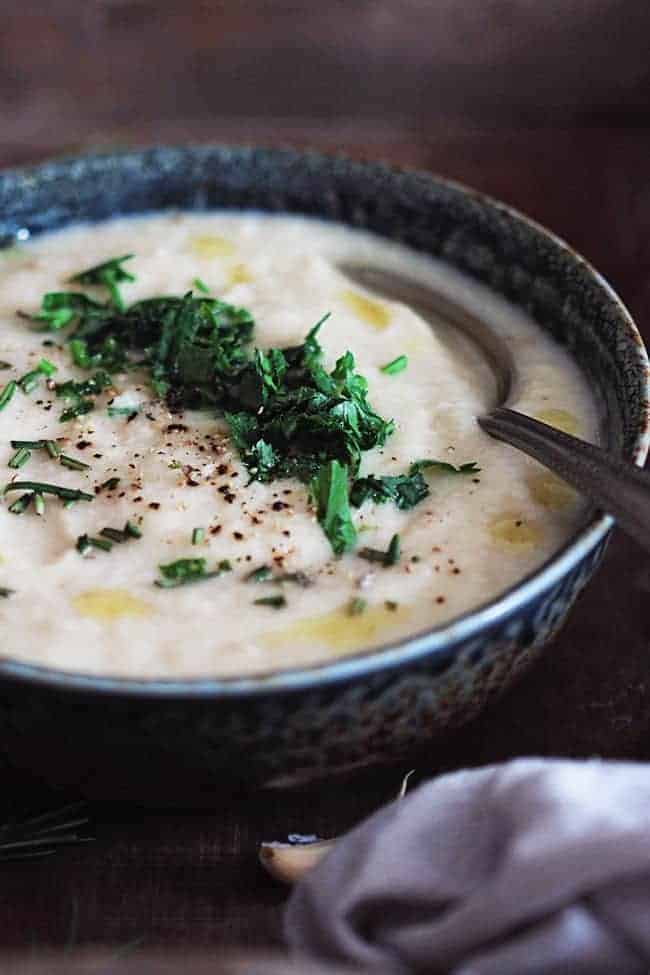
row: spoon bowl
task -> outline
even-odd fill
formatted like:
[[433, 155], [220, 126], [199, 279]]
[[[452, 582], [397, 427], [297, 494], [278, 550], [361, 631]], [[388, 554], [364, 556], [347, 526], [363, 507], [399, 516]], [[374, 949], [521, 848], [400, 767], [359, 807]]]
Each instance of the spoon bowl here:
[[465, 334], [478, 348], [491, 369], [495, 379], [496, 401], [490, 410], [476, 419], [486, 433], [523, 451], [552, 471], [593, 502], [596, 507], [616, 518], [620, 526], [650, 552], [650, 473], [600, 447], [582, 440], [508, 407], [516, 379], [515, 365], [506, 342], [482, 319], [471, 310], [431, 287], [390, 270], [344, 263], [338, 268], [352, 282], [372, 291], [380, 297], [401, 302], [421, 312], [427, 321], [438, 316]]

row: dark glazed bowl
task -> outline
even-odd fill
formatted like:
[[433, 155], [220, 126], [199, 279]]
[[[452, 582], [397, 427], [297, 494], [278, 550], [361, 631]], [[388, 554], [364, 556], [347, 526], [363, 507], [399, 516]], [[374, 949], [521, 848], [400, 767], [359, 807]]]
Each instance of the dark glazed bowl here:
[[[82, 676], [0, 658], [0, 743], [12, 763], [32, 769], [56, 783], [108, 798], [180, 797], [183, 804], [222, 788], [225, 773], [257, 785], [284, 784], [398, 756], [438, 732], [468, 720], [534, 658], [556, 632], [602, 558], [612, 521], [597, 514], [567, 545], [535, 573], [491, 603], [444, 626], [401, 643], [317, 666], [246, 679], [150, 681]], [[167, 209], [253, 208], [316, 215], [371, 230], [442, 259], [525, 309], [564, 345], [583, 368], [604, 407], [608, 445], [642, 465], [648, 448], [648, 365], [643, 345], [629, 314], [605, 281], [564, 243], [512, 210], [455, 184], [423, 174], [287, 151], [208, 146], [160, 149], [55, 162], [36, 169], [0, 174], [0, 239], [6, 244], [77, 221]]]

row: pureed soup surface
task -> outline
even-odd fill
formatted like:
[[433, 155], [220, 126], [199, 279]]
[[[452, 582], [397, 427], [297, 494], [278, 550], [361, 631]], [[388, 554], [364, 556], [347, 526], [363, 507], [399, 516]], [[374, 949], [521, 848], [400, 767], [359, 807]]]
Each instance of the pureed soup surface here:
[[[350, 283], [336, 267], [342, 261], [388, 267], [423, 280], [440, 280], [451, 272], [439, 263], [372, 235], [310, 219], [246, 213], [178, 214], [119, 219], [44, 236], [0, 256], [0, 404], [0, 460], [7, 484], [28, 481], [82, 491], [89, 498], [75, 501], [29, 488], [5, 492], [0, 509], [1, 655], [74, 671], [139, 676], [244, 675], [334, 658], [420, 632], [486, 602], [544, 562], [576, 528], [586, 512], [571, 490], [529, 458], [483, 434], [474, 419], [492, 399], [492, 378], [472, 349], [402, 305], [381, 299]], [[390, 496], [381, 504], [362, 482], [350, 511], [351, 523], [327, 524], [327, 482], [322, 480], [321, 519], [306, 484], [293, 477], [256, 481], [229, 436], [228, 422], [213, 409], [176, 411], [152, 392], [150, 370], [112, 372], [112, 388], [58, 396], [55, 384], [86, 380], [98, 370], [73, 364], [67, 328], [48, 332], [16, 313], [38, 314], [45, 292], [83, 292], [102, 305], [112, 300], [107, 287], [68, 281], [92, 265], [133, 253], [120, 267], [136, 279], [117, 283], [124, 306], [155, 296], [208, 295], [249, 311], [256, 322], [248, 350], [299, 346], [315, 323], [330, 312], [317, 334], [328, 374], [348, 349], [368, 384], [367, 403], [381, 419], [395, 421], [383, 444], [361, 452], [360, 472], [347, 471], [349, 485], [372, 474]], [[520, 376], [515, 408], [586, 438], [597, 440], [597, 414], [582, 376], [563, 351], [521, 313], [467, 281], [467, 297], [492, 312], [512, 350]], [[407, 481], [412, 464], [425, 458], [465, 467], [465, 474], [429, 466]], [[44, 356], [46, 365], [10, 397], [7, 385], [35, 369]], [[90, 412], [62, 421], [61, 414], [85, 402]], [[404, 505], [396, 504], [395, 483], [404, 485]], [[35, 441], [36, 447], [12, 446], [10, 441]], [[348, 548], [337, 557], [331, 538]], [[385, 476], [404, 476], [401, 482], [380, 481]], [[274, 373], [266, 379], [272, 397]]]

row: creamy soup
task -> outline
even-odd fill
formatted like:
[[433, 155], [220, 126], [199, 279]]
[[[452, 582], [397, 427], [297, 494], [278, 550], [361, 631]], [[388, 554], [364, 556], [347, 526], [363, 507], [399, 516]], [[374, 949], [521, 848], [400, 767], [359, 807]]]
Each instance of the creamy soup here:
[[[7, 486], [0, 509], [1, 655], [75, 671], [136, 676], [244, 675], [322, 661], [391, 642], [447, 621], [490, 600], [542, 564], [575, 530], [586, 512], [571, 489], [530, 459], [480, 432], [475, 419], [493, 397], [492, 378], [475, 351], [444, 326], [352, 284], [337, 267], [344, 260], [399, 270], [422, 281], [443, 282], [454, 274], [440, 263], [372, 235], [316, 220], [251, 213], [177, 214], [113, 220], [96, 226], [79, 226], [24, 243], [0, 256], [0, 459]], [[386, 423], [384, 442], [361, 451], [359, 471], [337, 466], [358, 504], [349, 506], [347, 536], [335, 551], [340, 526], [327, 523], [327, 484], [321, 481], [321, 501], [294, 475], [260, 481], [235, 444], [222, 407], [191, 409], [152, 377], [152, 366], [111, 368], [110, 386], [60, 387], [97, 375], [86, 346], [68, 340], [77, 323], [68, 305], [35, 323], [44, 293], [79, 291], [100, 308], [118, 301], [127, 309], [145, 298], [185, 295], [190, 290], [248, 310], [255, 323], [246, 351], [295, 348], [328, 312], [316, 335], [327, 374], [348, 349], [355, 358], [354, 372], [366, 378], [368, 407]], [[523, 315], [467, 280], [465, 295], [505, 334], [518, 367], [515, 407], [585, 439], [597, 439], [597, 416], [585, 382], [568, 356]], [[88, 279], [69, 284], [75, 274], [127, 254], [133, 257], [113, 266], [134, 279]], [[271, 370], [263, 381], [271, 398], [285, 381]], [[266, 422], [262, 406], [250, 414], [252, 424]], [[139, 348], [129, 353], [132, 366], [148, 354]], [[424, 459], [443, 462], [441, 466], [411, 466]]]

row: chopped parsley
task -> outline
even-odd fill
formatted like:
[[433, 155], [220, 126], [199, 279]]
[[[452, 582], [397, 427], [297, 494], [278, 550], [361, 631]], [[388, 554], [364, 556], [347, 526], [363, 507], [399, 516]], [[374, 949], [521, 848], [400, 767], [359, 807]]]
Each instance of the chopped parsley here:
[[400, 538], [398, 534], [394, 534], [391, 539], [388, 548], [385, 552], [381, 550], [367, 547], [360, 550], [358, 555], [365, 560], [381, 564], [385, 568], [391, 567], [399, 562], [401, 551]]
[[[71, 279], [75, 284], [105, 287], [109, 295], [106, 303], [79, 292], [53, 292], [43, 295], [40, 311], [31, 318], [51, 331], [67, 330], [65, 338], [74, 365], [92, 374], [84, 380], [71, 380], [53, 385], [57, 396], [68, 401], [60, 419], [65, 422], [93, 411], [97, 396], [113, 387], [113, 374], [143, 368], [155, 395], [164, 400], [171, 411], [203, 409], [225, 417], [231, 438], [253, 480], [268, 482], [280, 478], [296, 478], [308, 486], [324, 532], [337, 556], [355, 547], [357, 535], [350, 513], [350, 502], [358, 508], [367, 498], [379, 503], [390, 500], [403, 510], [413, 507], [430, 493], [422, 471], [430, 467], [457, 473], [473, 473], [478, 469], [472, 464], [458, 468], [436, 461], [416, 461], [405, 476], [357, 478], [363, 453], [382, 446], [394, 430], [394, 421], [380, 417], [368, 400], [368, 381], [356, 371], [354, 355], [348, 351], [339, 357], [331, 371], [325, 369], [318, 334], [329, 314], [320, 319], [308, 332], [302, 344], [285, 348], [250, 348], [255, 322], [249, 311], [209, 296], [209, 287], [198, 277], [191, 283], [198, 294], [153, 297], [125, 306], [119, 285], [136, 279], [123, 266], [133, 255], [124, 255], [84, 270]], [[169, 587], [212, 576], [195, 558], [161, 566], [160, 586]], [[51, 376], [55, 366], [43, 359], [36, 370], [19, 380], [24, 389], [37, 381], [33, 374]], [[400, 355], [380, 368], [385, 374], [396, 374], [408, 367], [407, 355]], [[133, 417], [138, 408], [108, 405], [108, 415]], [[11, 399], [16, 387], [15, 381], [0, 391], [0, 409]], [[80, 470], [87, 466], [61, 454], [60, 463]], [[298, 581], [298, 572], [272, 581]], [[197, 528], [192, 536], [193, 545], [204, 539]]]
[[406, 510], [412, 508], [431, 493], [422, 471], [431, 469], [444, 474], [471, 475], [477, 474], [481, 470], [473, 461], [457, 467], [445, 462], [434, 460], [421, 460], [411, 464], [407, 475], [387, 476], [368, 475], [353, 482], [350, 494], [350, 501], [353, 506], [360, 507], [367, 499], [380, 504], [392, 500], [399, 509]]
[[112, 259], [90, 268], [72, 277], [70, 281], [74, 283], [103, 286], [108, 289], [113, 304], [118, 311], [124, 311], [124, 303], [118, 285], [126, 281], [134, 281], [135, 277], [120, 266], [134, 256], [130, 254], [121, 257]]
[[381, 372], [390, 375], [395, 375], [405, 370], [408, 365], [408, 357], [404, 354], [397, 357], [380, 368]]
[[356, 541], [357, 534], [350, 515], [348, 499], [348, 475], [347, 468], [336, 460], [332, 460], [322, 467], [312, 482], [310, 488], [317, 507], [317, 516], [334, 552], [339, 555], [353, 548]]

